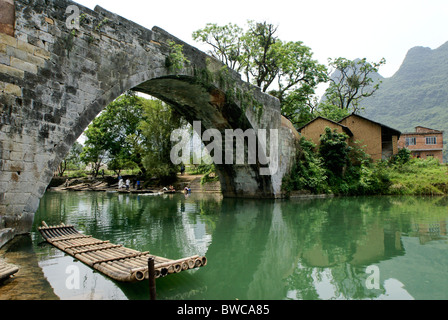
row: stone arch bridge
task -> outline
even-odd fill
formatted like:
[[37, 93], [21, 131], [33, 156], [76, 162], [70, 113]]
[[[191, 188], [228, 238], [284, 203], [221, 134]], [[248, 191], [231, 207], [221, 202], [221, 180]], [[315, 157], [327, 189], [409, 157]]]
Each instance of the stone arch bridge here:
[[[290, 168], [298, 134], [287, 120], [281, 117], [278, 100], [241, 80], [240, 75], [225, 69], [221, 63], [157, 27], [150, 30], [99, 7], [91, 10], [70, 1], [60, 0], [0, 0], [0, 247], [4, 239], [30, 230], [35, 212], [55, 170], [84, 130], [106, 105], [128, 90], [133, 90], [149, 94], [168, 103], [189, 121], [202, 121], [202, 130], [217, 129], [222, 133], [226, 129], [278, 129], [278, 170], [272, 175], [260, 175], [260, 163], [248, 165], [218, 165], [218, 169], [224, 197], [282, 197], [281, 184], [283, 176]], [[183, 44], [183, 54], [189, 62], [176, 69], [172, 54], [173, 44]]]

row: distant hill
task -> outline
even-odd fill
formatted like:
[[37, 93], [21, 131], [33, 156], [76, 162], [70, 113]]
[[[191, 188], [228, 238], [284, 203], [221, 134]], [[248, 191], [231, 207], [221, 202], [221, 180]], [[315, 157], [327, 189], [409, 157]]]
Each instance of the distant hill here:
[[448, 139], [448, 42], [438, 48], [433, 50], [429, 48], [415, 47], [409, 50], [405, 59], [399, 70], [391, 78], [383, 78], [380, 88], [373, 96], [362, 101], [361, 106], [365, 108], [361, 115], [404, 132], [413, 131], [416, 126], [422, 126], [445, 131], [445, 163], [448, 159], [447, 143]]

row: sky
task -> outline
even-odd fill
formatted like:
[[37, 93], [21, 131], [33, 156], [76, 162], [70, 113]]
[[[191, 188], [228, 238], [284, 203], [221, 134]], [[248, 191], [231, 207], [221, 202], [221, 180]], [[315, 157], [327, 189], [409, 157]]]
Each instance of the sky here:
[[435, 49], [448, 41], [448, 0], [306, 0], [228, 0], [224, 1], [202, 0], [161, 0], [157, 1], [143, 0], [75, 0], [80, 4], [91, 9], [98, 5], [125, 18], [150, 29], [154, 26], [158, 26], [180, 39], [204, 51], [208, 48], [192, 40], [192, 32], [202, 28], [208, 23], [216, 23], [221, 26], [232, 22], [244, 27], [247, 20], [266, 21], [278, 26], [278, 36], [283, 41], [301, 41], [313, 51], [315, 59], [326, 65], [329, 58], [345, 57], [349, 59], [364, 58], [371, 62], [378, 62], [384, 57], [387, 63], [378, 70], [383, 77], [391, 77], [399, 68], [410, 48], [420, 46]]

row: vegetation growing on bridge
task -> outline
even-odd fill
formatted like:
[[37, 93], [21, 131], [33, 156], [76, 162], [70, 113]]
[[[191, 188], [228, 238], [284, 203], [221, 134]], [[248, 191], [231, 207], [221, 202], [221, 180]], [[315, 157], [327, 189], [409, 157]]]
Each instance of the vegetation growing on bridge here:
[[185, 66], [185, 65], [190, 63], [190, 62], [185, 56], [183, 53], [183, 45], [175, 43], [173, 40], [168, 43], [169, 47], [169, 56], [166, 58], [165, 65], [169, 70], [175, 73], [180, 70], [182, 70]]

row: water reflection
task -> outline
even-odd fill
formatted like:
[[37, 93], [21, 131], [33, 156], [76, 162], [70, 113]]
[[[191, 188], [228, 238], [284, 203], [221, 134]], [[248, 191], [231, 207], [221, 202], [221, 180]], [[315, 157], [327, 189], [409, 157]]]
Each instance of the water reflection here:
[[[219, 300], [315, 299], [448, 299], [448, 264], [446, 223], [448, 218], [446, 198], [402, 198], [392, 197], [344, 198], [285, 201], [224, 199], [216, 195], [173, 195], [160, 197], [97, 193], [47, 193], [36, 216], [36, 225], [43, 220], [50, 224], [70, 223], [87, 234], [132, 248], [175, 259], [196, 254], [206, 255], [209, 261], [207, 267], [157, 280], [158, 299], [200, 299]], [[118, 284], [85, 267], [83, 278], [84, 287], [76, 293], [61, 289], [55, 291], [60, 297], [70, 299], [81, 296], [90, 299], [148, 299], [147, 284]], [[37, 251], [44, 274], [53, 287], [63, 288], [66, 279], [65, 268], [73, 259], [63, 256], [49, 264], [56, 254], [54, 248], [38, 248]], [[376, 266], [379, 274], [373, 275], [365, 271], [368, 266]], [[366, 285], [373, 278], [375, 285], [373, 289]], [[34, 242], [38, 241], [39, 235], [33, 232]]]

